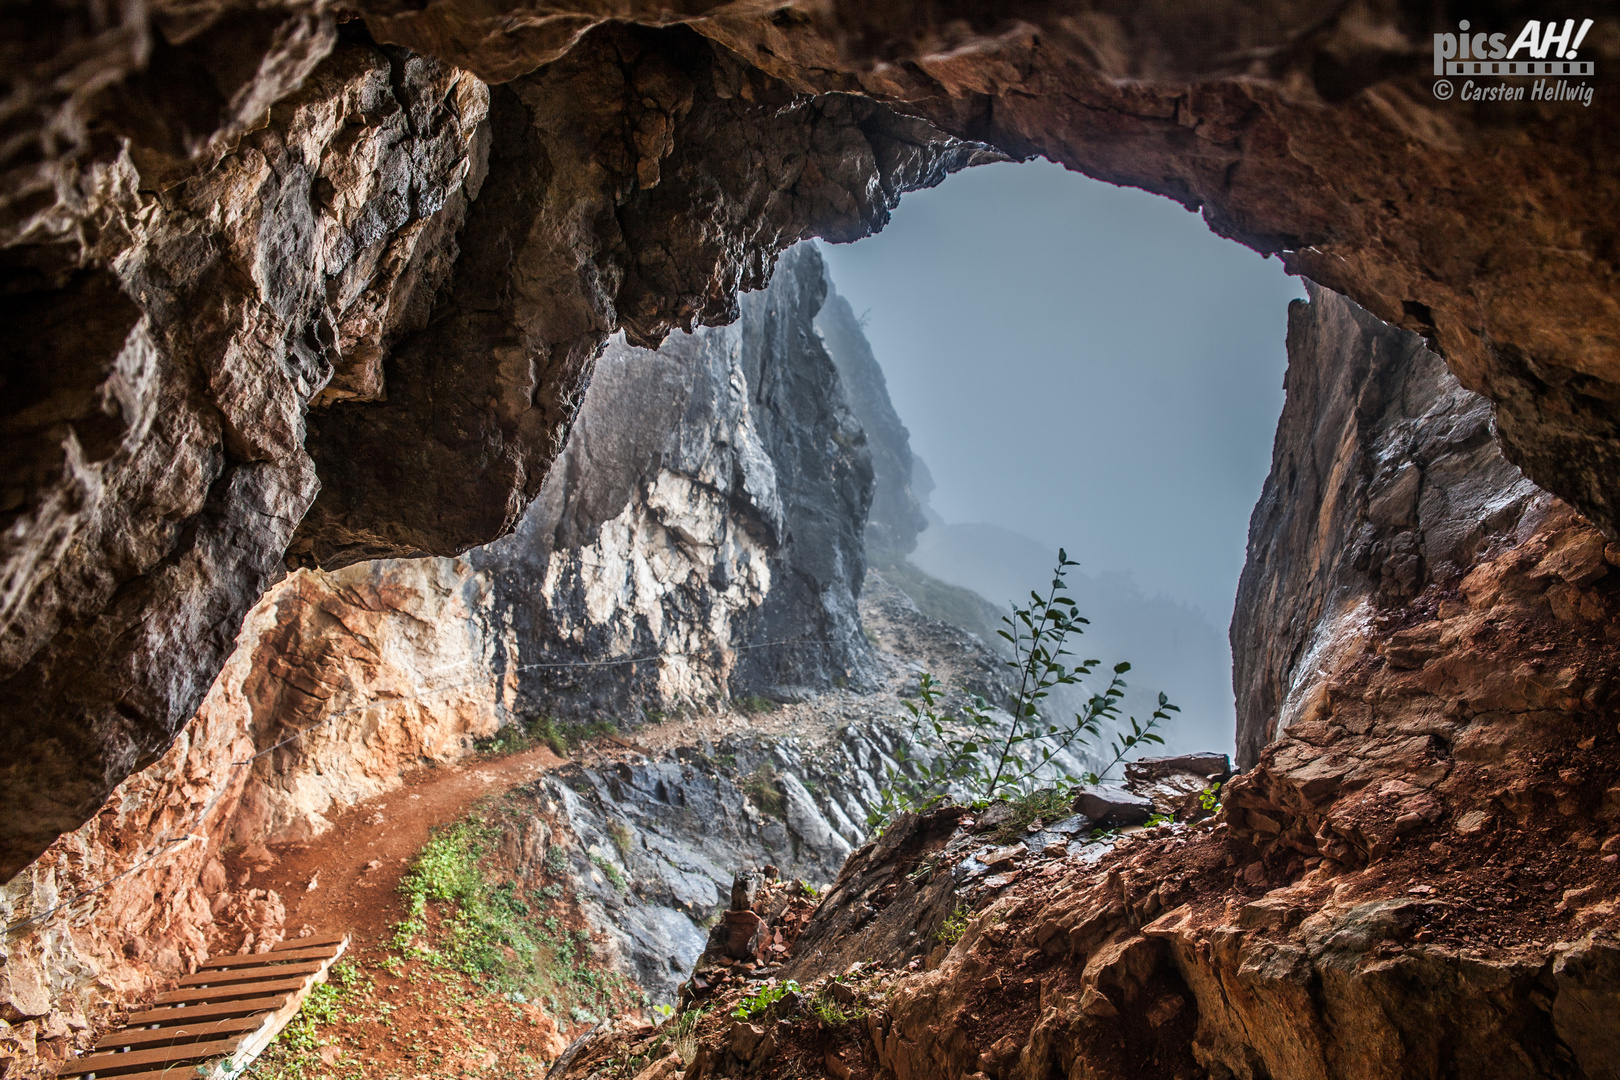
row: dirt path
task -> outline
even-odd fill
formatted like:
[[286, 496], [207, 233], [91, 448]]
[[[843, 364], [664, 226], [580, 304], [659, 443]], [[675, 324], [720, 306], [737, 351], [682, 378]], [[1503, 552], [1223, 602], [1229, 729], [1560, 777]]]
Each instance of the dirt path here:
[[312, 841], [245, 849], [226, 859], [228, 878], [236, 885], [248, 874], [247, 887], [274, 889], [285, 902], [287, 937], [297, 937], [305, 925], [315, 932], [350, 932], [357, 946], [372, 945], [389, 938], [403, 911], [397, 887], [411, 857], [423, 847], [434, 827], [460, 818], [480, 800], [529, 782], [565, 762], [544, 746], [496, 759], [474, 759], [454, 766], [426, 767], [407, 774], [401, 787], [335, 814], [333, 828]]

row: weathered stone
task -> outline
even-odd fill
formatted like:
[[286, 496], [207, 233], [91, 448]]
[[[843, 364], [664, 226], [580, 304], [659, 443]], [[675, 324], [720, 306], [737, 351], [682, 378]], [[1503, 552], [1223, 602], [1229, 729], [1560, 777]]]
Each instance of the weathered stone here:
[[[1131, 18], [1046, 5], [882, 8], [841, 3], [772, 12], [702, 5], [678, 16], [649, 6], [558, 8], [536, 18], [453, 0], [418, 11], [367, 2], [349, 25], [300, 3], [260, 12], [213, 0], [186, 8], [126, 6], [81, 19], [66, 9], [32, 9], [4, 44], [15, 163], [0, 194], [6, 292], [50, 330], [24, 370], [50, 373], [6, 431], [12, 475], [28, 478], [7, 501], [5, 688], [27, 711], [12, 714], [15, 804], [46, 803], [1, 869], [12, 870], [89, 812], [124, 774], [159, 754], [200, 699], [248, 605], [273, 581], [289, 538], [295, 563], [463, 550], [514, 527], [561, 446], [598, 349], [615, 328], [651, 345], [673, 327], [733, 319], [737, 289], [764, 284], [773, 254], [811, 233], [848, 241], [881, 226], [897, 196], [974, 161], [1037, 154], [1201, 208], [1211, 225], [1431, 339], [1463, 382], [1495, 402], [1499, 435], [1528, 474], [1612, 530], [1620, 453], [1614, 387], [1609, 141], [1616, 104], [1437, 102], [1425, 76], [1433, 13], [1395, 2], [1332, 14], [1175, 5]], [[1411, 472], [1377, 479], [1375, 527], [1393, 528], [1413, 512]], [[1410, 588], [1426, 555], [1403, 547], [1384, 554], [1390, 587]], [[1612, 23], [1601, 20], [1583, 48], [1606, 64], [1616, 48]], [[179, 627], [160, 644], [142, 629]]]
[[1185, 773], [1220, 780], [1231, 774], [1231, 761], [1227, 754], [1200, 753], [1163, 757], [1144, 757], [1128, 763], [1124, 769], [1128, 781], [1134, 781], [1158, 779], [1176, 773]]
[[1099, 825], [1120, 826], [1138, 824], [1145, 821], [1154, 811], [1151, 801], [1125, 788], [1108, 785], [1088, 785], [1077, 788], [1073, 800], [1073, 809]]
[[[1284, 730], [1323, 711], [1317, 693], [1324, 667], [1342, 662], [1379, 605], [1410, 599], [1432, 582], [1455, 582], [1494, 538], [1510, 535], [1521, 520], [1549, 505], [1546, 497], [1504, 458], [1493, 437], [1489, 403], [1462, 388], [1417, 337], [1384, 324], [1343, 298], [1310, 286], [1310, 301], [1293, 305], [1290, 311], [1288, 397], [1275, 441], [1273, 468], [1251, 520], [1249, 549], [1232, 624], [1240, 766], [1252, 765], [1262, 748]], [[1371, 516], [1370, 501], [1397, 476], [1423, 478], [1412, 520], [1380, 524]], [[1383, 643], [1381, 652], [1393, 663], [1418, 667], [1448, 647], [1414, 629]]]

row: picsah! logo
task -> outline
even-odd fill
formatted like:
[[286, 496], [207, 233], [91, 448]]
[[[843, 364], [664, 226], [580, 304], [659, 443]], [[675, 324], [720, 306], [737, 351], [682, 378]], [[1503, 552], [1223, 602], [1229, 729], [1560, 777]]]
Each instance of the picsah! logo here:
[[[1497, 79], [1529, 76], [1540, 77], [1533, 86], [1494, 83], [1479, 84], [1469, 78], [1458, 95], [1464, 101], [1504, 100], [1513, 101], [1528, 99], [1536, 101], [1571, 101], [1590, 106], [1594, 88], [1585, 84], [1573, 85], [1564, 80], [1595, 76], [1595, 62], [1577, 59], [1580, 46], [1595, 22], [1587, 17], [1578, 24], [1574, 19], [1527, 22], [1509, 45], [1507, 33], [1472, 32], [1469, 20], [1460, 20], [1458, 33], [1433, 34], [1433, 75], [1438, 76], [1477, 76]], [[1446, 77], [1434, 83], [1434, 97], [1445, 101], [1458, 91]]]

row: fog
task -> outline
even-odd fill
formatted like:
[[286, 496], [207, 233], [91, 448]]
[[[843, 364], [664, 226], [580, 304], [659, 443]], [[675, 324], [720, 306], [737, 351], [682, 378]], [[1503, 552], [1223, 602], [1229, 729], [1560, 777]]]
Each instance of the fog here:
[[[936, 485], [929, 498], [939, 522], [923, 536], [913, 562], [1003, 604], [1010, 585], [1029, 580], [1041, 552], [1064, 546], [1096, 588], [1094, 603], [1131, 626], [1097, 627], [1099, 638], [1131, 645], [1138, 684], [1161, 685], [1187, 708], [1190, 727], [1174, 743], [1231, 746], [1232, 708], [1226, 634], [1244, 556], [1248, 518], [1268, 470], [1273, 433], [1282, 404], [1287, 304], [1304, 293], [1276, 262], [1210, 232], [1200, 217], [1170, 200], [1093, 181], [1045, 162], [983, 166], [952, 177], [936, 189], [906, 195], [883, 233], [851, 245], [822, 245], [835, 286], [865, 318], [865, 332], [887, 376], [890, 395]], [[995, 529], [951, 530], [949, 525], [991, 525]]]

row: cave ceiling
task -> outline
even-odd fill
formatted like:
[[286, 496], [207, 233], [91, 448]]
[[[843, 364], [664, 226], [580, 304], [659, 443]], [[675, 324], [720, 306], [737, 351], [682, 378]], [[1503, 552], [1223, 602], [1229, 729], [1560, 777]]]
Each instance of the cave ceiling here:
[[674, 328], [734, 320], [737, 291], [763, 286], [777, 253], [809, 235], [847, 242], [882, 228], [900, 195], [979, 162], [1044, 156], [1088, 175], [1170, 196], [1229, 236], [1426, 338], [1466, 386], [1489, 398], [1507, 456], [1613, 536], [1620, 517], [1620, 382], [1615, 64], [1620, 22], [1599, 13], [1579, 52], [1597, 66], [1591, 102], [1439, 100], [1431, 67], [1433, 35], [1461, 20], [1512, 34], [1528, 19], [1570, 16], [1528, 4], [1091, 2], [503, 3], [499, 0], [344, 4], [109, 1], [12, 5], [0, 41], [7, 77], [0, 137], [0, 318], [5, 324], [0, 686], [7, 760], [0, 767], [0, 877], [9, 877], [178, 736], [228, 654], [245, 611], [287, 567], [463, 551], [511, 530], [562, 444], [601, 345], [614, 331], [650, 346]]

